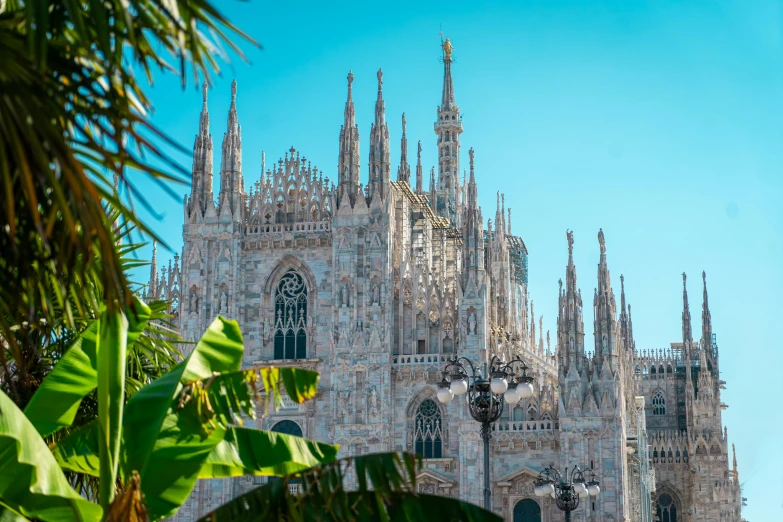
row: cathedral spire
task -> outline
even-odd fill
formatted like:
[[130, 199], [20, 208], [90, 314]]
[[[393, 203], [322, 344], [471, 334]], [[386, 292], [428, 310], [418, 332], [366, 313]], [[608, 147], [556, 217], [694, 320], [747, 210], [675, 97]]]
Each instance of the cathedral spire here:
[[481, 211], [478, 204], [477, 186], [475, 180], [474, 150], [472, 147], [469, 151], [470, 177], [467, 186], [467, 199], [462, 208], [463, 258], [463, 266], [465, 270], [464, 281], [465, 286], [472, 275], [477, 285], [479, 282], [479, 271], [484, 271], [484, 235]]
[[150, 277], [148, 285], [148, 290], [147, 292], [150, 299], [156, 296], [157, 287], [156, 289], [157, 265], [157, 241], [153, 239], [153, 250], [151, 262], [150, 267]]
[[[450, 110], [455, 103], [454, 91], [451, 68], [453, 47], [450, 42], [449, 37], [444, 40], [441, 45], [443, 51], [444, 77], [442, 97], [442, 101], [441, 106], [443, 110]], [[443, 36], [441, 32], [441, 37]]]
[[370, 198], [379, 195], [382, 199], [388, 190], [388, 184], [390, 180], [390, 152], [388, 124], [385, 120], [385, 105], [382, 93], [383, 76], [382, 69], [379, 69], [377, 74], [378, 82], [378, 95], [375, 108], [375, 122], [371, 125], [370, 138], [370, 156], [369, 160], [370, 178], [368, 193]]
[[350, 71], [347, 78], [348, 84], [348, 92], [344, 115], [344, 121], [340, 131], [340, 146], [338, 166], [338, 195], [336, 199], [338, 205], [344, 195], [348, 195], [352, 206], [359, 188], [360, 170], [359, 143], [359, 131], [355, 119], [355, 109], [352, 97], [352, 83], [354, 79], [354, 74]]
[[202, 86], [202, 93], [203, 101], [198, 130], [193, 147], [192, 182], [191, 194], [187, 211], [190, 216], [197, 210], [203, 215], [206, 211], [207, 205], [213, 205], [213, 148], [212, 137], [209, 131], [210, 122], [207, 103], [208, 85], [205, 80]]
[[242, 176], [242, 170], [241, 157], [242, 153], [241, 136], [241, 127], [238, 122], [238, 117], [236, 105], [237, 83], [235, 79], [231, 86], [231, 103], [228, 116], [227, 131], [224, 135], [222, 150], [221, 175], [220, 201], [221, 209], [226, 204], [230, 205], [230, 213], [234, 214], [240, 207], [244, 194], [244, 184]]
[[459, 107], [455, 103], [451, 68], [453, 48], [448, 37], [441, 45], [443, 52], [444, 73], [442, 102], [437, 111], [437, 120], [434, 125], [434, 129], [438, 137], [438, 183], [436, 197], [433, 209], [438, 215], [448, 219], [452, 226], [456, 226], [457, 222], [459, 180], [458, 182], [459, 166], [460, 136], [463, 131]]
[[594, 299], [594, 309], [595, 355], [597, 360], [613, 355], [617, 355], [615, 347], [615, 332], [616, 310], [615, 299], [611, 286], [610, 274], [607, 263], [605, 238], [602, 229], [599, 229], [598, 237], [600, 256], [597, 273], [597, 287]]
[[689, 349], [692, 338], [691, 316], [689, 308], [687, 289], [687, 277], [685, 273], [682, 274], [683, 280], [683, 301], [682, 324], [682, 331], [684, 348]]
[[582, 301], [581, 294], [577, 287], [576, 269], [573, 260], [573, 250], [574, 238], [573, 233], [570, 229], [567, 233], [568, 249], [568, 263], [566, 269], [565, 288], [561, 286], [559, 294], [559, 311], [557, 320], [558, 332], [558, 358], [564, 373], [567, 374], [569, 367], [574, 363], [580, 370], [584, 356], [584, 327], [582, 311]]
[[407, 151], [408, 149], [406, 131], [406, 123], [405, 112], [402, 115], [402, 126], [401, 149], [401, 154], [400, 163], [398, 171], [398, 181], [404, 181], [410, 184], [410, 166], [408, 162], [408, 155]]
[[732, 475], [735, 482], [736, 483], [738, 483], [738, 469], [737, 462], [735, 445], [733, 443], [732, 446]]
[[712, 343], [712, 333], [711, 316], [709, 308], [707, 287], [706, 280], [706, 272], [702, 271], [703, 283], [703, 294], [702, 327], [702, 341], [706, 347], [711, 347]]
[[419, 139], [418, 143], [417, 154], [416, 179], [416, 194], [423, 194], [423, 172], [421, 160], [421, 155], [422, 149], [421, 142]]

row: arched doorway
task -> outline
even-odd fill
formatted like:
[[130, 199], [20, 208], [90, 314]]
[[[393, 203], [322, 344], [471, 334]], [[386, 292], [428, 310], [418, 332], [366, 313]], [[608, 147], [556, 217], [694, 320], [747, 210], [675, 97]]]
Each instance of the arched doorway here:
[[535, 501], [531, 499], [523, 499], [514, 505], [513, 518], [513, 522], [541, 522], [541, 510], [539, 504]]
[[[270, 431], [299, 437], [303, 437], [303, 432], [299, 424], [290, 420], [283, 420], [278, 422], [272, 427]], [[296, 489], [298, 492], [298, 485], [302, 483], [300, 477], [290, 480], [289, 485], [297, 486]], [[281, 480], [277, 477], [269, 477], [268, 482], [276, 480]]]

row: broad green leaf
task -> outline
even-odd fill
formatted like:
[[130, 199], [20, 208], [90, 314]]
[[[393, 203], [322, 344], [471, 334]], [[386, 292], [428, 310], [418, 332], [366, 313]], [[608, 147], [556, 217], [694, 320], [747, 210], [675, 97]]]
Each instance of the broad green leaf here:
[[55, 522], [88, 521], [100, 520], [102, 512], [101, 507], [82, 498], [72, 489], [52, 454], [36, 429], [23, 413], [4, 393], [0, 390], [0, 471], [0, 503], [9, 509], [26, 517]]
[[74, 430], [59, 440], [51, 450], [61, 468], [68, 471], [72, 471], [98, 477], [100, 472], [98, 421], [94, 420], [88, 424]]
[[281, 368], [280, 373], [287, 393], [292, 400], [296, 403], [301, 403], [308, 399], [313, 398], [317, 392], [317, 387], [319, 380], [319, 374], [315, 371], [291, 368]]
[[179, 397], [184, 385], [195, 380], [207, 379], [215, 372], [234, 372], [240, 369], [243, 351], [241, 332], [237, 323], [218, 317], [207, 330], [190, 355], [169, 373], [143, 388], [128, 400], [125, 410], [123, 429], [124, 445], [123, 476], [126, 480], [134, 470], [138, 471], [151, 519], [156, 519], [172, 515], [188, 497], [194, 486], [201, 468], [210, 453], [225, 437], [226, 429], [218, 424], [206, 437], [197, 416], [180, 414]]
[[125, 380], [128, 321], [122, 312], [105, 312], [101, 317], [99, 325], [98, 365], [98, 422], [100, 469], [100, 501], [102, 509], [107, 513], [114, 496], [118, 472], [122, 430], [123, 414], [125, 402]]
[[230, 427], [224, 439], [212, 450], [199, 473], [199, 478], [220, 478], [253, 475], [258, 476], [282, 476], [300, 472], [318, 465], [335, 461], [339, 446], [330, 445], [291, 435], [240, 427]]
[[272, 366], [268, 367], [262, 367], [258, 369], [266, 394], [264, 409], [265, 415], [269, 413], [269, 401], [274, 400], [273, 406], [276, 411], [282, 405], [281, 380], [289, 397], [296, 403], [301, 403], [308, 399], [312, 398], [316, 395], [319, 378], [318, 372], [294, 368], [282, 368]]
[[[60, 429], [71, 425], [83, 398], [97, 387], [98, 371], [97, 337], [99, 328], [99, 320], [95, 320], [74, 342], [44, 380], [24, 410], [25, 414], [42, 436], [46, 436]], [[150, 308], [139, 299], [135, 299], [133, 308], [129, 309], [127, 315], [128, 319], [127, 346], [131, 346], [138, 338], [147, 325], [150, 315]]]
[[[451, 498], [415, 493], [415, 459], [414, 455], [387, 453], [344, 459], [306, 471], [297, 477], [289, 476], [255, 489], [228, 502], [202, 518], [199, 522], [229, 522], [262, 520], [271, 521], [300, 521], [305, 522], [359, 520], [371, 520], [401, 522], [415, 521], [501, 522], [501, 518], [474, 505]], [[359, 490], [346, 492], [344, 488], [345, 471], [353, 466], [359, 478]], [[301, 479], [302, 491], [293, 495], [286, 485], [294, 478]]]

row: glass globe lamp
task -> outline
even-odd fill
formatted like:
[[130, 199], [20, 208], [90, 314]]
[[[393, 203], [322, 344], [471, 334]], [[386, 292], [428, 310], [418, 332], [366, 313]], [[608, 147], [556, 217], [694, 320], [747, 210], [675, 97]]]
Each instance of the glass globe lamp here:
[[437, 392], [437, 397], [440, 402], [444, 403], [448, 403], [452, 401], [454, 397], [454, 392], [448, 387], [440, 387]]
[[534, 395], [534, 389], [531, 383], [527, 382], [517, 384], [516, 390], [518, 395], [521, 400], [528, 399]]
[[504, 399], [508, 404], [513, 405], [518, 403], [520, 399], [515, 386], [509, 386], [507, 390], [505, 391], [504, 395]]
[[491, 380], [491, 388], [492, 392], [498, 395], [505, 393], [508, 388], [508, 383], [506, 379], [502, 376], [498, 375], [499, 376], [494, 376]]

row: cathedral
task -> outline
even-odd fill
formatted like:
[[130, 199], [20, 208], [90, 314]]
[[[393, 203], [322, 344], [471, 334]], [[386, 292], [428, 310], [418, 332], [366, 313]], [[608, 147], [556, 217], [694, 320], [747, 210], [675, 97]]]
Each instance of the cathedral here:
[[[619, 308], [612, 284], [604, 232], [597, 232], [600, 255], [592, 307], [594, 342], [585, 339], [583, 300], [573, 259], [574, 235], [568, 231], [564, 245], [565, 276], [560, 282], [557, 330], [552, 340], [528, 295], [528, 251], [522, 238], [513, 232], [511, 210], [499, 192], [494, 216], [486, 221], [479, 203], [474, 149], [461, 150], [463, 123], [452, 77], [452, 48], [448, 39], [442, 44], [443, 88], [434, 126], [437, 137], [437, 167], [432, 167], [426, 189], [419, 142], [416, 158], [410, 158], [404, 115], [395, 177], [380, 72], [365, 175], [361, 173], [360, 138], [352, 95], [353, 73], [348, 74], [344, 120], [340, 130], [336, 179], [332, 180], [292, 146], [277, 162], [263, 163], [259, 179], [245, 183], [235, 81], [221, 151], [218, 194], [213, 193], [213, 148], [206, 88], [193, 152], [192, 187], [184, 202], [183, 251], [160, 270], [154, 253], [147, 296], [170, 300], [175, 323], [184, 339], [195, 342], [218, 314], [239, 321], [245, 341], [245, 367], [269, 364], [315, 369], [321, 375], [317, 398], [298, 406], [286, 400], [280, 410], [258, 421], [259, 427], [338, 444], [342, 456], [393, 451], [417, 452], [424, 458], [418, 481], [419, 490], [482, 504], [484, 473], [480, 425], [470, 417], [465, 401], [439, 402], [435, 395], [447, 359], [459, 354], [479, 364], [496, 354], [508, 361], [519, 354], [534, 377], [534, 396], [506, 409], [492, 428], [490, 467], [492, 509], [506, 520], [517, 522], [563, 521], [563, 515], [551, 498], [534, 496], [534, 480], [545, 467], [593, 469], [602, 488], [599, 498], [586, 498], [572, 514], [572, 520], [614, 522], [740, 522], [742, 501], [736, 459], [721, 420], [722, 409], [719, 351], [711, 321], [704, 273], [701, 333], [694, 338], [685, 273], [683, 277], [682, 333], [665, 351], [636, 349], [630, 308], [620, 275]], [[267, 481], [263, 477], [201, 481], [175, 518], [191, 522], [219, 505]]]

